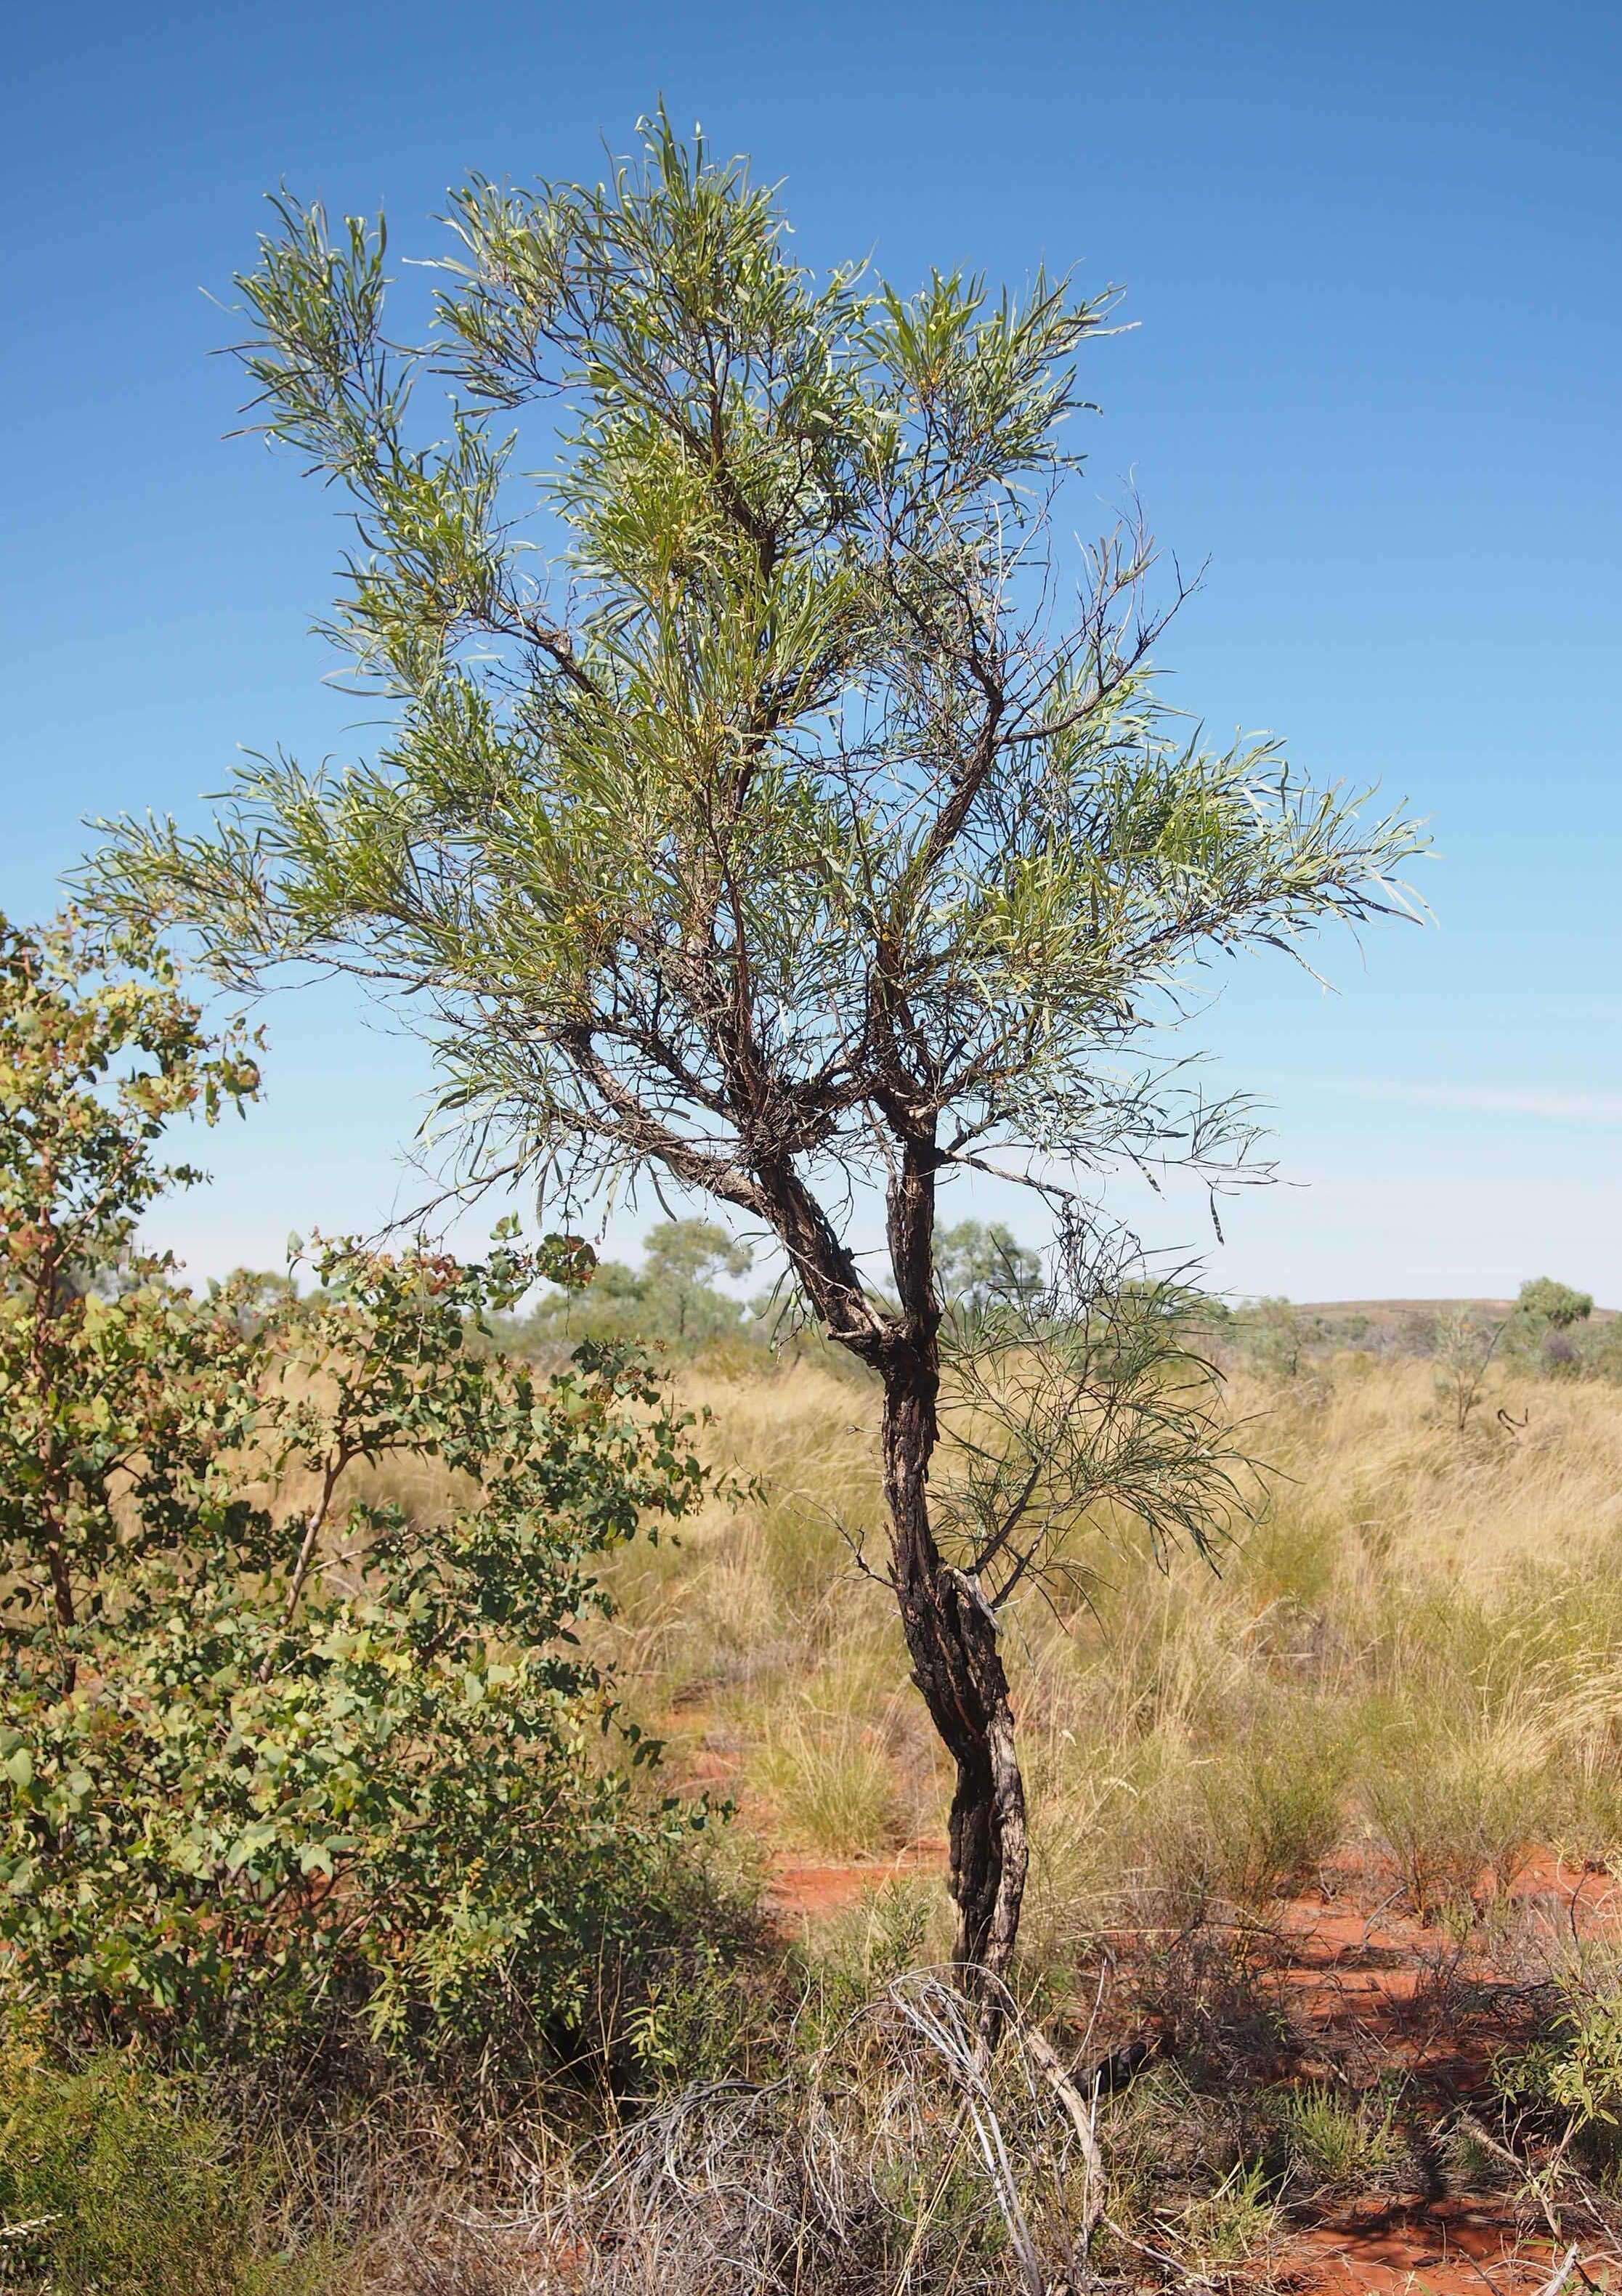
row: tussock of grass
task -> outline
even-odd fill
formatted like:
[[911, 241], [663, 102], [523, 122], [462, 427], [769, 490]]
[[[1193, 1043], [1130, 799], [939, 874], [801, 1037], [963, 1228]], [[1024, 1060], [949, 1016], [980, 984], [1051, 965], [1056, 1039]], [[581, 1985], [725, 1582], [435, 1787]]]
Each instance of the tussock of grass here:
[[1184, 2261], [1197, 2274], [1220, 2273], [1246, 2263], [1274, 2239], [1279, 2228], [1279, 2211], [1269, 2192], [1266, 2167], [1258, 2162], [1237, 2163], [1214, 2192], [1191, 2203], [1177, 2220], [1167, 2227], [1184, 2251]]
[[1392, 2179], [1403, 2164], [1405, 2150], [1397, 2127], [1396, 2093], [1389, 2087], [1373, 2094], [1347, 2094], [1319, 2079], [1282, 2093], [1277, 2102], [1277, 2123], [1295, 2173], [1312, 2196], [1325, 2197], [1367, 2190]]
[[897, 1775], [877, 1732], [848, 1715], [823, 1715], [796, 1709], [763, 1740], [756, 1757], [752, 1778], [771, 1805], [778, 1837], [794, 1847], [808, 1848], [835, 1858], [875, 1856], [900, 1846], [905, 1833]]

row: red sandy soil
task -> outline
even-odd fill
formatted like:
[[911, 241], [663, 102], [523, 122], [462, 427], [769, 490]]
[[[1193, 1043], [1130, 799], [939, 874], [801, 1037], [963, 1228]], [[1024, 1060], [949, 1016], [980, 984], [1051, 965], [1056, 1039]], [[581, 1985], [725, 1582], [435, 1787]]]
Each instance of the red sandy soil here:
[[[1259, 1981], [1289, 2008], [1292, 2027], [1307, 2046], [1301, 2070], [1309, 2077], [1357, 2057], [1454, 2078], [1467, 2094], [1493, 2044], [1491, 2032], [1462, 2029], [1437, 1983], [1443, 1973], [1462, 1983], [1490, 1985], [1496, 1972], [1475, 1939], [1463, 1946], [1402, 1911], [1396, 1877], [1362, 1856], [1328, 1863], [1318, 1889], [1273, 1906], [1258, 1929]], [[1242, 2284], [1292, 2296], [1531, 2296], [1546, 2283], [1556, 2258], [1546, 2234], [1511, 2194], [1438, 2199], [1409, 2193], [1357, 2204], [1295, 2234], [1242, 2275]], [[785, 1923], [815, 1923], [843, 1910], [893, 1877], [944, 1872], [945, 1843], [916, 1843], [889, 1860], [833, 1862], [784, 1851], [773, 1856], [767, 1895]], [[1622, 1898], [1610, 1874], [1565, 1867], [1540, 1854], [1523, 1867], [1510, 1889], [1532, 1929], [1556, 1937], [1613, 1925], [1622, 1915]], [[1479, 1903], [1494, 1894], [1490, 1878], [1483, 1875]], [[1588, 2285], [1608, 2285], [1602, 2270]]]
[[889, 1858], [835, 1863], [787, 1851], [774, 1852], [770, 1858], [766, 1892], [767, 1901], [783, 1923], [814, 1922], [839, 1913], [891, 1880], [945, 1874], [947, 1852], [945, 1843], [922, 1842], [910, 1845]]
[[[1445, 1933], [1405, 1912], [1396, 1876], [1373, 1857], [1344, 1857], [1325, 1862], [1318, 1888], [1270, 1907], [1263, 1926], [1278, 1948], [1293, 2010], [1309, 2018], [1333, 2017], [1360, 1996], [1388, 2004], [1410, 1998], [1444, 1956], [1455, 1961], [1460, 1973], [1487, 1982], [1495, 1974], [1488, 1953], [1473, 1940], [1466, 1947], [1454, 1946]], [[1616, 1882], [1606, 1870], [1565, 1866], [1546, 1852], [1530, 1856], [1509, 1885], [1509, 1893], [1532, 1935], [1588, 1934], [1614, 1924], [1621, 1906]], [[1479, 1876], [1474, 1901], [1486, 1907], [1497, 1893], [1490, 1874]]]
[[[1337, 1894], [1304, 1896], [1274, 1908], [1269, 1925], [1281, 1946], [1278, 1965], [1264, 1978], [1287, 2002], [1295, 2021], [1325, 2043], [1326, 2054], [1360, 2039], [1392, 2062], [1451, 2072], [1466, 2092], [1492, 2040], [1447, 2016], [1440, 2000], [1427, 2013], [1421, 1998], [1444, 1968], [1459, 1980], [1489, 1985], [1495, 1973], [1486, 1953], [1462, 1947], [1379, 1899], [1365, 1880], [1361, 1904], [1342, 1887], [1353, 1875], [1346, 1869], [1329, 1876]], [[1429, 2296], [1528, 2295], [1544, 2285], [1558, 2258], [1545, 2233], [1530, 2228], [1512, 2194], [1451, 2200], [1399, 2194], [1295, 2234], [1270, 2264], [1275, 2285], [1303, 2296], [1384, 2296], [1387, 2291]], [[1619, 1909], [1616, 1884], [1608, 1874], [1564, 1867], [1545, 1853], [1529, 1859], [1510, 1887], [1535, 1935], [1585, 1934], [1615, 1923]], [[1483, 1875], [1478, 1902], [1493, 1894], [1489, 1878]]]
[[1480, 2296], [1484, 2287], [1496, 2296], [1529, 2296], [1545, 2284], [1557, 2257], [1546, 2240], [1524, 2239], [1502, 2210], [1466, 2201], [1429, 2202], [1401, 2197], [1376, 2210], [1364, 2210], [1298, 2234], [1270, 2261], [1269, 2275], [1275, 2287], [1293, 2296]]

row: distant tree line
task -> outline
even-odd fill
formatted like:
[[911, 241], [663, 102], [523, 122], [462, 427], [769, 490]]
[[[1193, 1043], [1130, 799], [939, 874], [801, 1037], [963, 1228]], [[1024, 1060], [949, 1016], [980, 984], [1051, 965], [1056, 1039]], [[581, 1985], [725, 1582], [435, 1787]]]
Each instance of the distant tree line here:
[[1282, 1297], [1264, 1297], [1230, 1308], [1216, 1300], [1205, 1303], [1222, 1357], [1281, 1379], [1293, 1379], [1310, 1360], [1348, 1349], [1431, 1358], [1450, 1377], [1463, 1377], [1494, 1361], [1522, 1374], [1622, 1382], [1622, 1316], [1596, 1310], [1593, 1295], [1546, 1275], [1527, 1280], [1507, 1308], [1483, 1302], [1438, 1303], [1435, 1308], [1305, 1307]]
[[[756, 1265], [753, 1250], [711, 1219], [686, 1218], [658, 1223], [643, 1237], [640, 1267], [618, 1259], [599, 1259], [592, 1282], [583, 1289], [551, 1285], [522, 1312], [501, 1322], [504, 1344], [533, 1353], [566, 1352], [586, 1340], [629, 1341], [684, 1355], [745, 1348], [762, 1351], [804, 1347], [807, 1337], [778, 1290], [765, 1287], [749, 1297], [725, 1285], [749, 1275]], [[1028, 1304], [1039, 1298], [1044, 1280], [1041, 1256], [1004, 1225], [970, 1218], [942, 1231], [938, 1240], [938, 1281], [943, 1310], [960, 1318], [1004, 1304]], [[819, 1356], [829, 1352], [815, 1336], [811, 1342]]]

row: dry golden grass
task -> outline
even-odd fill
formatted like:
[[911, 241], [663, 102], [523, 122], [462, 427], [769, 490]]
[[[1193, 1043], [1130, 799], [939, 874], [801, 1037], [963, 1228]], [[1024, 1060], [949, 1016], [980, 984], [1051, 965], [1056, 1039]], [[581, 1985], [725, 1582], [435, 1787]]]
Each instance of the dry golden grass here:
[[[1025, 1604], [1008, 1628], [1034, 1811], [1030, 1944], [1059, 1963], [1111, 1918], [1184, 1919], [1215, 1902], [1257, 1905], [1312, 1874], [1330, 1849], [1361, 1844], [1391, 1859], [1415, 1902], [1435, 1911], [1512, 1874], [1533, 1843], [1603, 1857], [1622, 1842], [1622, 1392], [1603, 1384], [1497, 1379], [1462, 1435], [1438, 1404], [1429, 1366], [1413, 1359], [1343, 1356], [1280, 1389], [1239, 1374], [1226, 1398], [1249, 1453], [1266, 1466], [1253, 1522], [1214, 1570], [1188, 1556], [1162, 1571], [1123, 1533], [1091, 1532], [1074, 1553], [1087, 1572], [1087, 1598]], [[848, 1539], [882, 1548], [872, 1396], [809, 1366], [754, 1380], [686, 1374], [684, 1398], [714, 1413], [709, 1441], [759, 1488], [736, 1510], [714, 1508], [675, 1543], [618, 1559], [613, 1646], [644, 1717], [658, 1721], [692, 1774], [736, 1786], [746, 1821], [773, 1846], [841, 1859], [940, 1838], [949, 1784], [914, 1693], [886, 1594], [854, 1569]]]

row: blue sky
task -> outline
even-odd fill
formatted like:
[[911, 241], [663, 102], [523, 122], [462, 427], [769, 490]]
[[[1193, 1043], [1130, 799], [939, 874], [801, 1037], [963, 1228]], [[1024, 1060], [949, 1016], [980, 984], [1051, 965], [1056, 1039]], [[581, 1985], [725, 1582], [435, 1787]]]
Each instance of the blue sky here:
[[[1280, 964], [1241, 971], [1200, 1031], [1225, 1077], [1272, 1103], [1284, 1185], [1235, 1205], [1212, 1271], [1229, 1290], [1310, 1297], [1494, 1294], [1546, 1270], [1622, 1305], [1622, 916], [1618, 916], [1622, 340], [1615, 244], [1622, 199], [1622, 21], [1610, 6], [1387, 5], [851, 4], [556, 7], [495, 0], [474, 12], [405, 4], [46, 9], [29, 0], [10, 24], [1, 157], [10, 239], [0, 636], [7, 699], [0, 907], [37, 915], [85, 847], [84, 816], [149, 804], [193, 815], [242, 746], [353, 755], [366, 740], [307, 626], [325, 603], [341, 535], [322, 495], [250, 441], [226, 439], [239, 394], [220, 309], [278, 179], [338, 209], [388, 207], [401, 250], [431, 252], [444, 188], [472, 169], [500, 176], [592, 174], [657, 97], [785, 184], [803, 257], [819, 264], [868, 251], [897, 281], [957, 262], [1020, 281], [1038, 258], [1125, 287], [1132, 331], [1093, 350], [1089, 478], [1103, 512], [1134, 480], [1162, 541], [1210, 572], [1160, 649], [1175, 699], [1214, 730], [1276, 728], [1315, 775], [1380, 783], [1431, 820], [1438, 853], [1418, 875], [1438, 924], [1323, 946], [1332, 995]], [[290, 1227], [367, 1226], [414, 1194], [397, 1160], [416, 1121], [422, 1064], [381, 1016], [326, 992], [272, 1000], [268, 1104], [208, 1144], [216, 1186], [166, 1216], [163, 1232], [198, 1268], [277, 1258]], [[1209, 1241], [1193, 1206], [1174, 1200], [1150, 1221], [1156, 1242]]]

